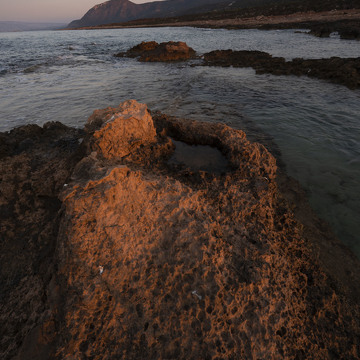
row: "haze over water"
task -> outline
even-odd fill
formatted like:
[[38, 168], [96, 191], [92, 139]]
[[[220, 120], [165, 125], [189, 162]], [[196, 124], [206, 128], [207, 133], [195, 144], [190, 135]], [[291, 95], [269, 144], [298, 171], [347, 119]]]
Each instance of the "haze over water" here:
[[159, 110], [165, 113], [205, 121], [221, 121], [240, 129], [245, 129], [252, 139], [261, 139], [264, 132], [271, 136], [280, 149], [288, 173], [298, 179], [307, 191], [312, 205], [321, 217], [327, 220], [339, 237], [360, 256], [360, 110], [360, 90], [353, 91], [342, 86], [304, 77], [292, 77], [265, 75], [256, 75], [253, 69], [193, 67], [187, 64], [140, 63], [133, 59], [114, 58], [113, 54], [124, 51], [142, 41], [185, 41], [201, 54], [216, 49], [253, 50], [267, 51], [274, 56], [316, 58], [336, 56], [347, 57], [357, 57], [360, 53], [359, 42], [341, 40], [335, 36], [328, 39], [320, 39], [289, 30], [277, 31], [244, 30], [237, 31], [179, 28], [157, 29], [134, 29], [87, 31], [0, 33], [0, 131], [6, 131], [16, 126], [31, 123], [42, 124], [48, 121], [60, 121], [68, 125], [82, 127], [94, 109], [114, 106], [127, 99], [133, 98], [148, 105], [150, 109]]

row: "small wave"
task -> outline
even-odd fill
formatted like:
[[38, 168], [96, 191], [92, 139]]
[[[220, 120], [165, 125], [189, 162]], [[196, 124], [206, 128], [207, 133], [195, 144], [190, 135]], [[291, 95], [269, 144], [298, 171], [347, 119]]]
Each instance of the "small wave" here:
[[93, 59], [83, 55], [63, 55], [49, 58], [44, 61], [34, 64], [28, 63], [21, 66], [17, 65], [13, 66], [9, 69], [0, 69], [0, 76], [10, 72], [12, 73], [33, 74], [31, 73], [43, 72], [48, 73], [59, 67], [76, 67], [84, 65], [90, 65], [101, 64], [105, 61], [98, 59]]
[[32, 73], [36, 72], [42, 65], [43, 64], [35, 64], [37, 65], [33, 65], [24, 69], [23, 71], [25, 74]]

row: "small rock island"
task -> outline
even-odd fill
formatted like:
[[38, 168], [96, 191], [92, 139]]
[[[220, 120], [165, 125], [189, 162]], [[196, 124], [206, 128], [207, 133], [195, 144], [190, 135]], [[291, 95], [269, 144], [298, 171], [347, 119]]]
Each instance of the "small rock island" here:
[[165, 62], [184, 61], [195, 58], [196, 54], [195, 50], [190, 47], [184, 42], [175, 42], [171, 41], [158, 44], [157, 42], [153, 41], [143, 42], [133, 47], [125, 52], [122, 52], [115, 54], [115, 57], [122, 57], [139, 58], [139, 61], [146, 62]]

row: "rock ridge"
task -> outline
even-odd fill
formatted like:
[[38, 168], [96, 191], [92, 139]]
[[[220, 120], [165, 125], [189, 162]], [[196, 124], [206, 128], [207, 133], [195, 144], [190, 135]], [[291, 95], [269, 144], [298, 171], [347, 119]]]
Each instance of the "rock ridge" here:
[[288, 61], [281, 57], [273, 57], [267, 53], [259, 51], [244, 51], [222, 50], [217, 50], [204, 54], [204, 65], [209, 66], [219, 66], [250, 67], [254, 68], [258, 74], [269, 73], [275, 75], [284, 75], [307, 76], [326, 80], [338, 84], [344, 85], [351, 89], [358, 89], [360, 86], [360, 57], [354, 58], [348, 58], [332, 57], [328, 59], [306, 59], [298, 58]]

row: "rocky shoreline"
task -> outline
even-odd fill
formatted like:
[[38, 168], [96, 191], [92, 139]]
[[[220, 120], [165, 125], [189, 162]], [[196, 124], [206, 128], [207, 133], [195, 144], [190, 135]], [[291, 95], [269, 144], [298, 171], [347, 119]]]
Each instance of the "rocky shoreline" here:
[[[1, 330], [0, 355], [2, 359], [63, 359], [78, 358], [101, 359], [187, 359], [246, 358], [289, 359], [326, 358], [355, 359], [360, 357], [359, 262], [312, 213], [298, 184], [278, 171], [274, 157], [262, 145], [248, 141], [244, 132], [219, 124], [203, 123], [170, 117], [160, 113], [149, 113], [146, 106], [130, 99], [117, 107], [94, 111], [83, 130], [69, 128], [59, 123], [46, 123], [43, 128], [33, 125], [24, 126], [0, 135], [0, 206], [2, 211], [0, 279], [2, 288], [0, 308]], [[185, 152], [179, 143], [190, 148], [188, 158], [204, 162], [204, 155], [216, 151], [228, 165], [217, 172], [206, 167], [192, 168], [183, 154], [174, 161], [176, 151]]]
[[360, 19], [350, 19], [348, 20], [342, 19], [338, 20], [326, 21], [323, 20], [315, 21], [305, 21], [290, 23], [274, 24], [267, 24], [258, 28], [266, 30], [275, 29], [310, 29], [309, 35], [323, 38], [330, 37], [331, 34], [338, 34], [342, 40], [360, 40]]
[[360, 88], [360, 57], [356, 58], [346, 58], [332, 57], [328, 59], [307, 59], [297, 58], [291, 61], [287, 61], [282, 57], [274, 57], [267, 53], [259, 51], [247, 51], [217, 50], [206, 53], [201, 56], [196, 56], [196, 51], [183, 42], [169, 42], [159, 44], [154, 41], [143, 42], [126, 51], [113, 55], [116, 57], [123, 57], [138, 58], [139, 61], [146, 62], [168, 62], [185, 61], [197, 58], [202, 60], [200, 63], [196, 63], [191, 65], [231, 67], [252, 67], [259, 74], [285, 75], [306, 76], [319, 79], [346, 86], [350, 89], [356, 89]]
[[323, 11], [308, 11], [280, 14], [264, 13], [244, 15], [224, 14], [207, 14], [190, 17], [164, 18], [134, 20], [126, 23], [100, 25], [96, 26], [83, 27], [71, 30], [90, 30], [113, 29], [130, 28], [153, 27], [182, 27], [186, 26], [203, 28], [226, 29], [261, 29], [265, 30], [276, 29], [310, 29], [310, 34], [321, 37], [326, 37], [333, 33], [337, 32], [342, 39], [351, 40], [360, 40], [360, 9], [354, 9]]
[[204, 54], [204, 66], [241, 67], [251, 67], [255, 69], [257, 74], [287, 75], [304, 76], [325, 80], [334, 83], [344, 85], [351, 89], [356, 89], [360, 88], [360, 57], [356, 58], [344, 58], [334, 57], [327, 59], [306, 59], [298, 58], [291, 61], [287, 61], [281, 57], [273, 57], [268, 53], [257, 51], [243, 51], [219, 50]]

